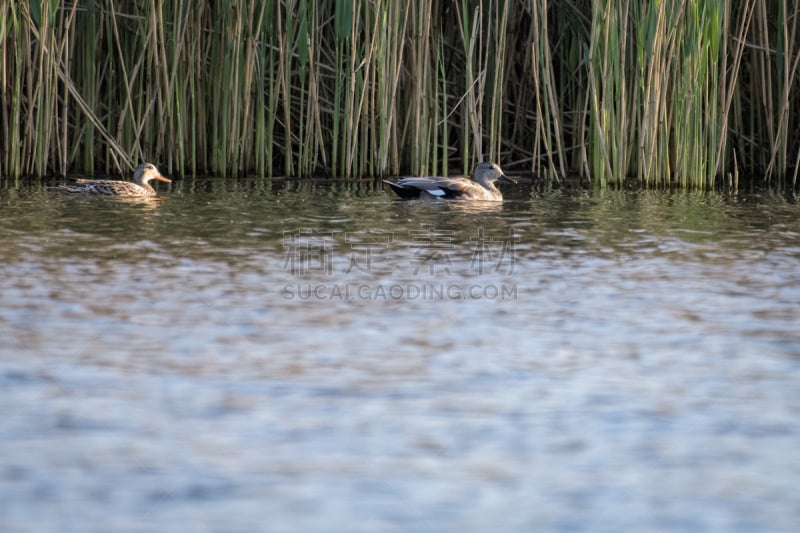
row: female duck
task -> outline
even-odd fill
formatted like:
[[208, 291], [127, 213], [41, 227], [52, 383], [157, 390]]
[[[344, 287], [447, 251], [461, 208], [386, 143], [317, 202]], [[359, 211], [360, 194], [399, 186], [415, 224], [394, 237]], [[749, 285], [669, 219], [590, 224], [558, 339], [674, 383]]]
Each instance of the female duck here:
[[156, 192], [149, 183], [152, 180], [171, 183], [171, 180], [161, 175], [157, 168], [151, 163], [143, 163], [134, 171], [134, 182], [108, 180], [86, 179], [79, 179], [72, 183], [58, 186], [59, 189], [68, 193], [77, 194], [102, 195], [124, 197], [148, 197], [155, 196]]
[[408, 177], [392, 182], [384, 180], [403, 199], [422, 198], [438, 198], [450, 200], [468, 200], [503, 201], [502, 192], [494, 185], [496, 181], [516, 183], [506, 175], [498, 165], [490, 162], [481, 162], [474, 168], [473, 179], [461, 177]]

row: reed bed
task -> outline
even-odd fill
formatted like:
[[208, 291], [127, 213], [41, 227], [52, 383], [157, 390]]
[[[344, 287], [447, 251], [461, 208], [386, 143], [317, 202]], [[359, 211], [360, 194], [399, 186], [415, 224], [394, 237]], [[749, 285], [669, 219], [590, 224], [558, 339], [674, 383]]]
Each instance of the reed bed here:
[[578, 175], [599, 186], [619, 186], [632, 179], [648, 187], [708, 188], [723, 183], [738, 186], [739, 176], [752, 176], [772, 184], [796, 184], [800, 165], [799, 4], [785, 0], [664, 0], [660, 2], [625, 0], [351, 0], [221, 0], [74, 0], [0, 0], [0, 174], [5, 177], [70, 173], [127, 173], [141, 160], [157, 161], [170, 174], [371, 176], [468, 172], [477, 160], [494, 160], [510, 170], [555, 180]]

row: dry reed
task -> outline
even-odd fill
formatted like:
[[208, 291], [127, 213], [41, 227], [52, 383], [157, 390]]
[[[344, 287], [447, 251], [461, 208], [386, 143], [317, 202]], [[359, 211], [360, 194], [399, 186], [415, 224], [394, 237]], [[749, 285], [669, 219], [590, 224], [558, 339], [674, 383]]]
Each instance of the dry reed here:
[[0, 0], [0, 176], [128, 171], [140, 160], [155, 160], [177, 174], [348, 176], [467, 172], [477, 160], [491, 159], [510, 169], [554, 179], [581, 174], [600, 186], [619, 185], [632, 178], [650, 187], [707, 188], [751, 175], [773, 184], [796, 183], [800, 165], [799, 4], [785, 0], [665, 0], [661, 2], [626, 0], [432, 0], [352, 0], [210, 1]]

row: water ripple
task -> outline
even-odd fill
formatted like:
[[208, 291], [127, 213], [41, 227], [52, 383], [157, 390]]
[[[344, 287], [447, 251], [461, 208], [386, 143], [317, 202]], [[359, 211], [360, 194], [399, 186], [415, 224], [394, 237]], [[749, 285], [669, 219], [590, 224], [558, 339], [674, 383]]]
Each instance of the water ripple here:
[[0, 402], [7, 408], [0, 434], [0, 522], [7, 531], [106, 531], [250, 531], [270, 522], [278, 530], [686, 530], [791, 531], [800, 520], [796, 487], [800, 474], [796, 453], [800, 407], [800, 218], [797, 205], [779, 198], [671, 193], [517, 191], [494, 207], [397, 201], [378, 188], [248, 182], [180, 182], [156, 205], [66, 200], [35, 192], [7, 199], [0, 221]]

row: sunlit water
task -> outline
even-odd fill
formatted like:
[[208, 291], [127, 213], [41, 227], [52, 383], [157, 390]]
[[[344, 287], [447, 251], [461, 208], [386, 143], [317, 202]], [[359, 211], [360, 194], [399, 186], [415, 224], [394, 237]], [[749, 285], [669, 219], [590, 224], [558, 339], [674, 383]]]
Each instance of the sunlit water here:
[[262, 531], [797, 531], [800, 514], [800, 205], [787, 196], [651, 192], [537, 192], [521, 185], [500, 205], [459, 205], [397, 201], [377, 184], [323, 185], [261, 181], [185, 180], [149, 203], [65, 197], [37, 186], [0, 188], [0, 530], [5, 532]]

